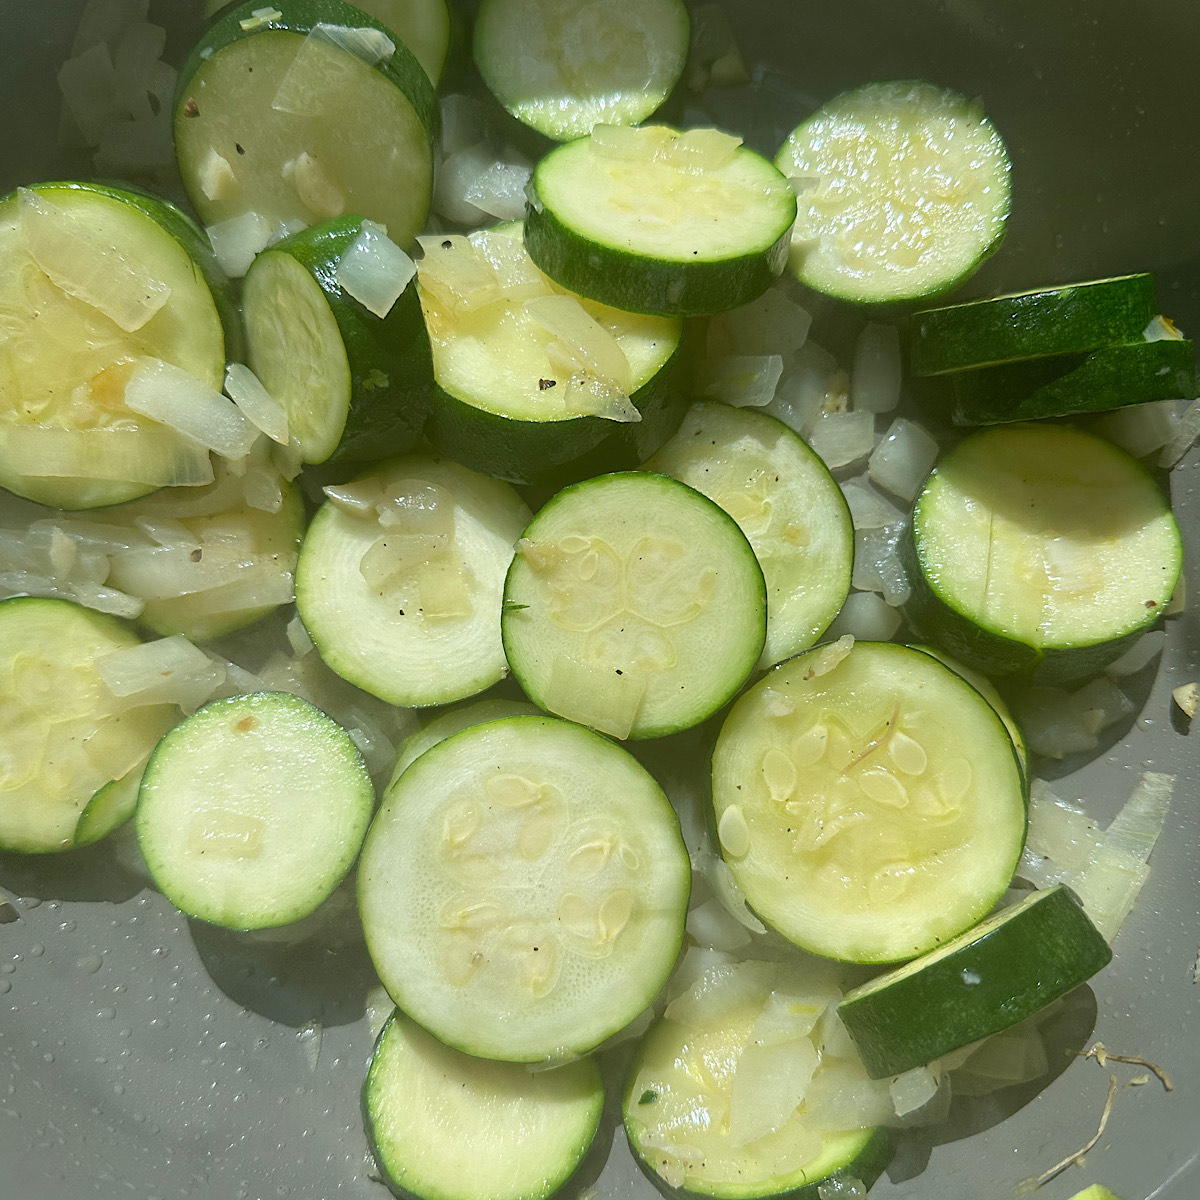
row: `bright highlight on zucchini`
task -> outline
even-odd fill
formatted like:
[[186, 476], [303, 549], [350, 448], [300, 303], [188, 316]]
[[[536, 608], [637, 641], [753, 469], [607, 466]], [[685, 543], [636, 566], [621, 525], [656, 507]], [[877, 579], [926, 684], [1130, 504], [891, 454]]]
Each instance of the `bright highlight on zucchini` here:
[[630, 129], [602, 124], [589, 136], [556, 148], [537, 165], [532, 178], [525, 230], [526, 247], [537, 266], [561, 285], [583, 296], [633, 312], [691, 316], [719, 312], [746, 304], [764, 292], [784, 268], [790, 227], [796, 216], [796, 199], [781, 174], [765, 159], [741, 145], [741, 139], [712, 128], [681, 131], [660, 125]]
[[879, 963], [909, 959], [961, 933], [988, 912], [1007, 888], [1020, 856], [1025, 836], [1025, 787], [1012, 743], [996, 712], [972, 686], [925, 653], [888, 643], [823, 646], [782, 664], [738, 700], [723, 725], [713, 754], [712, 803], [719, 848], [753, 911], [785, 937], [809, 952], [850, 962]]
[[792, 234], [790, 268], [803, 284], [840, 299], [864, 303], [911, 301], [950, 290], [970, 276], [1001, 242], [1010, 207], [1009, 158], [1001, 137], [973, 100], [919, 80], [868, 84], [835, 96], [792, 132], [775, 159], [777, 167], [793, 181], [799, 195], [799, 211]]
[[516, 717], [475, 726], [445, 740], [419, 757], [389, 790], [366, 841], [359, 870], [359, 904], [368, 948], [385, 987], [405, 1012], [446, 1044], [478, 1057], [517, 1062], [563, 1061], [588, 1052], [650, 1004], [670, 972], [682, 941], [691, 873], [677, 818], [657, 784], [631, 756], [602, 737], [575, 725], [545, 717]]
[[876, 1078], [893, 1075], [925, 1063], [1018, 1023], [1078, 986], [1107, 965], [1112, 956], [1107, 942], [1093, 927], [1073, 893], [1060, 886], [1034, 893], [921, 959], [884, 974], [847, 994], [837, 1011], [857, 1045], [870, 1074]]
[[1110, 442], [1070, 427], [1053, 425], [1014, 425], [981, 431], [963, 441], [939, 461], [917, 500], [912, 523], [912, 610], [922, 629], [953, 654], [977, 669], [1000, 675], [1034, 671], [1045, 680], [1079, 677], [1110, 663], [1161, 615], [1175, 588], [1181, 568], [1180, 535], [1167, 498], [1138, 463]]
[[566, 141], [587, 135], [599, 124], [629, 126], [641, 123], [663, 103], [682, 74], [687, 59], [690, 29], [688, 12], [681, 0], [605, 0], [581, 5], [577, 0], [484, 0], [474, 24], [474, 59], [485, 82], [509, 114], [551, 139]]
[[698, 492], [664, 475], [616, 473], [572, 485], [544, 506], [523, 533], [506, 582], [502, 619], [504, 645], [510, 666], [528, 696], [546, 710], [620, 738], [657, 737], [691, 727], [711, 715], [735, 693], [757, 664], [764, 645], [767, 601], [762, 572], [744, 535], [726, 513]]
[[569, 1178], [593, 1142], [604, 1105], [604, 1089], [598, 1069], [592, 1059], [581, 1059], [548, 1071], [530, 1072], [524, 1065], [481, 1060], [444, 1046], [405, 1015], [395, 1012], [381, 1033], [368, 1074], [364, 1099], [377, 1161], [396, 1190], [417, 1200], [546, 1200]]

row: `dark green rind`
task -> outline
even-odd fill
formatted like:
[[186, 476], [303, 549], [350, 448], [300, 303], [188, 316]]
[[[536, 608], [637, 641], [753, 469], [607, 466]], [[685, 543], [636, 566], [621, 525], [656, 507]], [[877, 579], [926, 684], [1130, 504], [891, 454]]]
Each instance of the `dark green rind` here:
[[910, 369], [914, 375], [927, 376], [981, 368], [1012, 361], [1087, 352], [1100, 347], [1137, 341], [1158, 310], [1153, 278], [1148, 274], [1137, 274], [985, 299], [913, 313], [911, 320]]
[[946, 384], [952, 403], [951, 420], [958, 426], [975, 426], [1103, 412], [1152, 401], [1193, 397], [1196, 393], [1195, 345], [1190, 340], [1165, 340], [1104, 347], [1081, 358], [1075, 355], [1048, 357], [955, 373], [928, 382]]
[[441, 453], [477, 471], [515, 483], [555, 488], [602, 473], [635, 467], [651, 455], [677, 431], [689, 404], [691, 338], [686, 327], [679, 345], [659, 371], [629, 398], [642, 414], [642, 421], [622, 423], [591, 416], [544, 422], [528, 421], [487, 412], [434, 384], [426, 436]]
[[699, 316], [713, 314], [747, 304], [767, 290], [785, 270], [790, 244], [790, 222], [771, 247], [729, 259], [687, 262], [645, 257], [586, 238], [558, 219], [536, 194], [541, 171], [553, 165], [554, 150], [539, 163], [531, 179], [531, 200], [527, 205], [524, 234], [526, 248], [537, 267], [563, 287], [584, 297], [630, 312], [651, 315]]
[[790, 1177], [766, 1186], [749, 1182], [741, 1185], [719, 1184], [703, 1187], [697, 1185], [674, 1187], [663, 1180], [643, 1154], [633, 1128], [637, 1106], [632, 1096], [632, 1089], [643, 1060], [640, 1049], [627, 1073], [622, 1100], [622, 1120], [629, 1148], [638, 1166], [659, 1192], [670, 1200], [695, 1200], [696, 1196], [710, 1197], [714, 1200], [819, 1200], [819, 1185], [830, 1179], [858, 1179], [869, 1189], [885, 1170], [895, 1153], [891, 1132], [881, 1127], [870, 1130], [866, 1142], [854, 1157], [835, 1172], [810, 1180], [801, 1171]]
[[[356, 467], [411, 451], [422, 438], [433, 382], [431, 350], [414, 277], [385, 318], [375, 315], [341, 288], [336, 275], [339, 256], [357, 239], [363, 219], [356, 214], [346, 214], [296, 233], [271, 247], [271, 252], [287, 253], [307, 269], [322, 290], [341, 335], [351, 372], [351, 398], [346, 423], [337, 447], [325, 462], [329, 467]], [[377, 385], [379, 371], [388, 378], [387, 385]]]
[[[400, 1185], [393, 1174], [388, 1160], [375, 1136], [375, 1108], [372, 1098], [372, 1081], [376, 1073], [379, 1053], [388, 1030], [401, 1014], [397, 1009], [388, 1019], [376, 1040], [361, 1094], [361, 1103], [365, 1130], [371, 1154], [380, 1172], [382, 1183], [400, 1200], [448, 1200], [450, 1193], [426, 1194], [415, 1192]], [[566, 1159], [570, 1166], [566, 1172], [547, 1180], [545, 1188], [528, 1195], [528, 1200], [547, 1200], [561, 1189], [574, 1175], [594, 1142], [604, 1110], [604, 1087], [602, 1077], [592, 1062], [601, 1103], [596, 1105], [595, 1117], [585, 1141], [573, 1156]], [[464, 1144], [463, 1151], [469, 1153], [470, 1147]]]
[[1059, 885], [1040, 894], [1029, 906], [972, 941], [972, 932], [962, 936], [957, 947], [937, 961], [909, 964], [909, 973], [892, 981], [884, 975], [881, 990], [854, 989], [837, 1008], [873, 1079], [904, 1072], [1020, 1022], [1089, 979], [1110, 962], [1113, 952], [1091, 923], [1075, 895]]
[[440, 115], [434, 86], [408, 47], [386, 26], [342, 0], [278, 0], [270, 6], [282, 13], [282, 17], [250, 30], [243, 30], [239, 22], [265, 6], [264, 0], [245, 0], [218, 12], [191, 53], [180, 74], [174, 104], [173, 125], [186, 119], [181, 113], [194, 75], [212, 57], [235, 42], [267, 32], [281, 31], [307, 35], [319, 23], [376, 29], [389, 37], [395, 45], [395, 53], [388, 60], [375, 64], [373, 68], [401, 91], [413, 109], [428, 138], [431, 165], [435, 163], [435, 151], [440, 135]]

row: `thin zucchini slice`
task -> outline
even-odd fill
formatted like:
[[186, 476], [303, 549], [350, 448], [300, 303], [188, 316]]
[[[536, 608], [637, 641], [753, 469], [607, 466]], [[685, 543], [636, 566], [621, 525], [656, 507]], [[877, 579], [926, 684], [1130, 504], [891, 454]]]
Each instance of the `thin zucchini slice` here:
[[796, 433], [763, 412], [700, 401], [691, 407], [679, 431], [644, 467], [671, 476], [707, 495], [733, 517], [753, 547], [766, 581], [768, 602], [766, 643], [758, 666], [764, 669], [813, 645], [842, 607], [849, 591], [854, 558], [854, 532], [845, 498], [822, 461]]
[[1079, 677], [1110, 663], [1156, 620], [1171, 598], [1181, 570], [1180, 534], [1168, 500], [1141, 465], [1113, 444], [1077, 429], [1053, 425], [1007, 425], [978, 432], [963, 441], [938, 462], [917, 499], [907, 551], [914, 592], [910, 610], [926, 635], [964, 662], [990, 674], [1005, 675], [1033, 671], [1044, 681]]
[[1038, 289], [919, 311], [912, 315], [909, 360], [913, 375], [931, 376], [1056, 355], [1074, 354], [1138, 341], [1158, 310], [1153, 276], [1143, 273]]
[[518, 1062], [562, 1061], [588, 1052], [643, 1011], [669, 975], [682, 942], [690, 882], [687, 853], [675, 813], [651, 776], [627, 752], [580, 726], [544, 717], [515, 717], [472, 727], [438, 744], [417, 759], [389, 791], [366, 839], [359, 871], [359, 905], [368, 947], [384, 986], [401, 1008], [439, 1040], [476, 1057]]
[[107, 784], [93, 795], [80, 814], [74, 833], [74, 846], [84, 846], [93, 844], [125, 824], [134, 814], [145, 762], [138, 764], [120, 779]]
[[[111, 652], [138, 645], [138, 637], [118, 620], [64, 600], [19, 597], [0, 602], [0, 848], [28, 853], [60, 851], [73, 847], [80, 818], [94, 797], [98, 797], [89, 826], [101, 837], [128, 815], [119, 797], [99, 798], [111, 785], [141, 767], [154, 745], [179, 716], [174, 704], [130, 708], [107, 691], [95, 662]], [[111, 804], [117, 810], [104, 815], [96, 810]]]
[[474, 23], [473, 56], [486, 85], [512, 116], [550, 139], [566, 141], [590, 134], [597, 124], [627, 126], [639, 124], [661, 106], [682, 75], [688, 52], [691, 21], [682, 0], [609, 0], [581, 5], [575, 0], [484, 0]]
[[401, 774], [424, 752], [453, 735], [476, 725], [513, 716], [540, 715], [540, 710], [533, 705], [523, 701], [495, 698], [479, 700], [462, 704], [440, 714], [411, 734], [401, 746], [388, 783], [389, 788], [398, 780]]
[[716, 967], [689, 993], [674, 1001], [644, 1038], [625, 1082], [623, 1120], [630, 1148], [659, 1190], [678, 1200], [700, 1195], [721, 1200], [819, 1200], [819, 1196], [838, 1195], [836, 1180], [855, 1178], [869, 1188], [891, 1159], [891, 1138], [883, 1128], [830, 1129], [822, 1121], [817, 1097], [828, 1077], [839, 1071], [816, 1023], [827, 1000], [812, 979], [787, 966], [754, 960]]
[[601, 125], [589, 136], [556, 148], [537, 165], [532, 178], [524, 236], [532, 260], [551, 278], [580, 295], [632, 312], [689, 316], [716, 313], [748, 303], [767, 290], [785, 268], [789, 231], [796, 216], [796, 199], [784, 178], [768, 161], [740, 144], [740, 139], [713, 129], [676, 130], [662, 125], [632, 129]]
[[927, 83], [910, 80], [868, 84], [835, 96], [792, 132], [776, 157], [776, 166], [800, 188], [800, 206], [792, 236], [789, 266], [803, 284], [851, 303], [885, 303], [909, 301], [946, 292], [968, 278], [1002, 241], [1010, 206], [1010, 163], [1004, 142], [974, 100]]
[[398, 1011], [388, 1021], [376, 1047], [366, 1081], [365, 1106], [377, 1162], [400, 1195], [427, 1200], [546, 1200], [571, 1176], [594, 1139], [604, 1105], [604, 1086], [592, 1059], [580, 1059], [550, 1071], [530, 1072], [524, 1065], [476, 1059], [443, 1045]]
[[425, 418], [433, 373], [429, 343], [415, 285], [406, 286], [384, 317], [376, 315], [343, 289], [339, 281], [339, 262], [355, 243], [363, 227], [361, 217], [343, 216], [292, 235], [257, 257], [245, 278], [243, 302], [251, 367], [271, 395], [283, 405], [304, 462], [361, 463], [408, 452], [418, 443]]
[[958, 425], [972, 426], [1061, 417], [1118, 409], [1134, 404], [1193, 396], [1196, 391], [1195, 345], [1190, 340], [1174, 339], [1100, 348], [1082, 357], [1073, 355], [1051, 357], [949, 374], [929, 383], [945, 383], [952, 401], [951, 420]]
[[348, 734], [307, 701], [290, 694], [265, 692], [211, 702], [175, 727], [157, 746], [142, 777], [136, 816], [137, 841], [154, 881], [167, 898], [186, 914], [226, 928], [245, 930], [285, 925], [309, 915], [332, 893], [354, 862], [374, 809], [374, 792], [366, 767]]
[[509, 486], [435, 457], [411, 457], [382, 463], [339, 492], [350, 500], [328, 500], [314, 517], [302, 547], [296, 578], [296, 600], [301, 619], [327, 665], [348, 681], [393, 704], [423, 708], [469, 697], [499, 681], [507, 671], [501, 639], [500, 613], [505, 574], [530, 511]]
[[432, 346], [435, 387], [427, 435], [441, 451], [474, 468], [515, 482], [558, 485], [586, 474], [637, 465], [675, 431], [686, 405], [686, 364], [681, 350], [682, 322], [676, 318], [633, 315], [574, 296], [557, 286], [534, 266], [521, 243], [521, 225], [513, 223], [463, 236], [423, 239], [425, 255], [418, 265], [419, 292]]
[[514, 676], [532, 700], [546, 710], [621, 738], [658, 737], [694, 726], [711, 715], [735, 694], [758, 663], [765, 641], [767, 597], [762, 572], [743, 533], [725, 512], [697, 491], [663, 475], [618, 472], [568, 487], [543, 507], [524, 532], [506, 581], [502, 619], [504, 646]]
[[782, 664], [740, 698], [722, 727], [713, 755], [712, 800], [720, 850], [753, 911], [785, 937], [812, 953], [849, 962], [882, 963], [912, 958], [961, 933], [987, 913], [1007, 888], [1022, 851], [1026, 825], [1024, 780], [1010, 737], [995, 711], [971, 685], [928, 655], [895, 644], [862, 642], [818, 648]]
[[922, 958], [881, 975], [849, 993], [837, 1008], [872, 1077], [879, 1078], [903, 1072], [1017, 1024], [1089, 979], [1111, 961], [1112, 953], [1103, 936], [1094, 928], [1074, 894], [1060, 885], [1031, 895]]
[[433, 151], [438, 129], [436, 98], [428, 76], [408, 47], [362, 10], [337, 0], [282, 0], [266, 9], [253, 0], [225, 9], [207, 29], [181, 74], [173, 122], [177, 159], [190, 200], [208, 226], [254, 212], [272, 226], [297, 220], [306, 225], [354, 211], [386, 226], [393, 241], [406, 246], [425, 223], [432, 186]]
[[37, 502], [75, 510], [108, 505], [135, 498], [163, 485], [201, 483], [213, 477], [206, 450], [124, 406], [124, 392], [135, 358], [160, 358], [220, 390], [227, 346], [223, 318], [236, 329], [227, 283], [198, 229], [172, 205], [139, 193], [91, 183], [49, 183], [11, 194], [0, 202], [0, 486]]

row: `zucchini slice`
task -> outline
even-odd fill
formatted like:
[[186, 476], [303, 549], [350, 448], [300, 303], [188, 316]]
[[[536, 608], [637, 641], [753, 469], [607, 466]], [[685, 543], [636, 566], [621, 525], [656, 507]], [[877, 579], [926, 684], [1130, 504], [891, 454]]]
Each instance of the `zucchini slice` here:
[[1032, 671], [1045, 682], [1080, 677], [1113, 661], [1162, 614], [1181, 573], [1181, 537], [1168, 500], [1141, 465], [1110, 442], [1076, 429], [1054, 425], [1007, 425], [973, 433], [940, 460], [917, 498], [907, 552], [913, 589], [910, 612], [929, 638], [972, 667], [997, 676]]
[[366, 839], [358, 877], [360, 913], [371, 957], [387, 990], [404, 1011], [441, 1041], [476, 1057], [516, 1062], [557, 1061], [588, 1053], [651, 1003], [673, 967], [683, 936], [691, 873], [678, 819], [656, 782], [627, 752], [581, 726], [540, 716], [511, 718], [475, 726], [445, 740], [418, 758], [390, 789]]
[[500, 633], [502, 590], [515, 543], [529, 517], [529, 510], [509, 485], [478, 475], [448, 460], [411, 456], [379, 464], [353, 483], [337, 490], [315, 515], [302, 546], [296, 577], [296, 601], [301, 619], [326, 664], [346, 680], [392, 704], [419, 707], [448, 703], [471, 696], [499, 681], [507, 671]]
[[296, 220], [306, 225], [354, 211], [386, 226], [393, 241], [406, 246], [425, 223], [431, 194], [438, 115], [433, 85], [410, 49], [367, 13], [340, 0], [282, 0], [266, 9], [254, 0], [224, 9], [206, 30], [181, 73], [173, 122], [176, 154], [189, 199], [206, 224], [213, 225], [254, 211], [272, 227]]
[[721, 852], [754, 912], [799, 947], [828, 958], [865, 963], [886, 963], [912, 958], [961, 933], [988, 912], [1008, 887], [1022, 850], [1026, 826], [1024, 779], [1009, 735], [993, 708], [970, 684], [926, 654], [895, 644], [862, 642], [818, 648], [782, 664], [739, 698], [723, 725], [713, 754], [712, 805]]
[[1196, 393], [1195, 347], [1191, 340], [1174, 339], [1100, 348], [1084, 356], [1057, 356], [955, 373], [927, 383], [943, 383], [949, 392], [951, 420], [957, 425], [976, 426], [1109, 411], [1141, 403], [1190, 397]]
[[368, 309], [341, 286], [338, 267], [364, 230], [362, 219], [353, 215], [336, 218], [290, 236], [258, 256], [245, 277], [243, 303], [251, 367], [271, 395], [283, 405], [304, 462], [344, 465], [372, 461], [413, 450], [421, 435], [433, 376], [430, 348], [416, 287], [408, 284], [382, 318]]
[[475, 1059], [440, 1043], [409, 1018], [396, 1011], [382, 1030], [367, 1076], [364, 1099], [375, 1156], [396, 1191], [421, 1200], [546, 1200], [571, 1176], [593, 1142], [604, 1106], [604, 1088], [599, 1071], [592, 1059], [580, 1059], [550, 1071], [530, 1072], [524, 1065]]
[[909, 359], [913, 375], [931, 376], [1056, 355], [1083, 353], [1102, 347], [1137, 342], [1158, 310], [1153, 276], [1143, 273], [1038, 289], [919, 311], [911, 317]]
[[806, 286], [840, 299], [862, 303], [904, 302], [940, 294], [964, 282], [1001, 243], [1010, 209], [1010, 160], [1001, 137], [974, 100], [924, 82], [908, 80], [868, 84], [835, 96], [791, 133], [776, 157], [776, 165], [800, 189], [800, 205], [791, 240], [790, 268]]
[[849, 993], [837, 1009], [873, 1078], [901, 1073], [1019, 1023], [1081, 984], [1106, 966], [1113, 955], [1105, 939], [1092, 925], [1075, 895], [1061, 886], [1034, 893], [924, 957], [879, 976]]
[[39, 854], [72, 848], [82, 814], [90, 808], [94, 819], [85, 823], [83, 843], [105, 835], [129, 814], [123, 800], [108, 790], [132, 771], [136, 777], [150, 751], [180, 715], [173, 704], [130, 708], [107, 691], [95, 662], [106, 654], [139, 644], [136, 635], [118, 620], [64, 600], [20, 597], [0, 602], [0, 849]]
[[72, 509], [94, 508], [133, 499], [164, 485], [203, 483], [213, 477], [207, 452], [175, 432], [134, 413], [124, 405], [125, 386], [136, 358], [159, 358], [219, 390], [223, 383], [227, 331], [238, 328], [226, 281], [200, 231], [172, 205], [140, 193], [92, 183], [48, 183], [13, 193], [0, 202], [0, 486], [37, 502]]
[[568, 487], [543, 507], [524, 532], [506, 581], [502, 619], [504, 647], [514, 676], [532, 700], [546, 710], [620, 738], [657, 738], [699, 724], [729, 700], [755, 668], [764, 647], [767, 600], [763, 574], [743, 533], [725, 512], [697, 491], [663, 475], [618, 472]]
[[845, 498], [822, 461], [797, 434], [767, 414], [710, 402], [698, 402], [689, 410], [679, 431], [644, 467], [673, 477], [707, 495], [733, 517], [753, 548], [766, 580], [768, 602], [766, 643], [758, 666], [764, 669], [813, 645], [843, 606], [850, 587], [854, 554], [854, 532]]
[[473, 58], [485, 83], [511, 116], [549, 138], [562, 142], [590, 134], [596, 125], [637, 126], [661, 106], [682, 75], [689, 49], [690, 21], [683, 0], [605, 0], [583, 5], [576, 0], [483, 0], [474, 23]]
[[892, 1142], [885, 1128], [830, 1129], [822, 1120], [817, 1097], [829, 1076], [839, 1074], [832, 1048], [824, 1044], [819, 1018], [828, 1000], [814, 980], [788, 966], [754, 960], [718, 966], [672, 1004], [644, 1038], [626, 1079], [622, 1116], [631, 1151], [661, 1192], [678, 1200], [701, 1195], [719, 1200], [814, 1200], [839, 1193], [838, 1180], [855, 1178], [869, 1188], [891, 1159]]
[[138, 793], [145, 765], [144, 761], [132, 768], [125, 776], [106, 785], [93, 795], [80, 814], [74, 833], [74, 846], [84, 846], [93, 844], [122, 826], [133, 816], [136, 809]]
[[184, 913], [226, 928], [248, 930], [291, 924], [315, 911], [352, 867], [373, 812], [375, 796], [366, 767], [348, 734], [306, 700], [287, 693], [265, 692], [211, 702], [175, 727], [157, 746], [142, 777], [136, 814], [137, 842], [157, 887]]
[[716, 313], [749, 303], [767, 289], [784, 270], [790, 229], [796, 216], [796, 199], [783, 176], [768, 161], [740, 144], [740, 139], [713, 129], [676, 130], [666, 126], [598, 126], [591, 135], [555, 148], [536, 167], [531, 181], [525, 229], [526, 248], [537, 266], [562, 286], [589, 298], [631, 312], [690, 316]]
[[435, 380], [428, 435], [441, 451], [476, 469], [517, 482], [556, 485], [590, 473], [633, 466], [655, 451], [676, 429], [686, 405], [686, 362], [681, 350], [682, 322], [675, 318], [633, 315], [574, 296], [557, 286], [533, 265], [521, 241], [521, 224], [512, 222], [468, 235], [422, 239], [425, 255], [418, 265], [419, 292], [432, 346]]

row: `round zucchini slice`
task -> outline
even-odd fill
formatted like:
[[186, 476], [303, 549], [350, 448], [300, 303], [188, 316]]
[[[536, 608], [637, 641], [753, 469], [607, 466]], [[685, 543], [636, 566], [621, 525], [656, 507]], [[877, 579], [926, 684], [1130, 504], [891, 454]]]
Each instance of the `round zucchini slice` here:
[[92, 183], [46, 183], [0, 199], [0, 304], [4, 338], [0, 345], [0, 486], [39, 503], [72, 509], [100, 507], [132, 499], [169, 484], [201, 484], [213, 478], [208, 452], [173, 431], [131, 411], [124, 403], [125, 387], [137, 358], [160, 358], [219, 391], [227, 352], [237, 351], [236, 340], [226, 347], [226, 331], [238, 328], [226, 281], [200, 231], [172, 205], [140, 193]]
[[796, 216], [796, 198], [778, 170], [735, 138], [716, 129], [676, 130], [666, 126], [599, 126], [590, 135], [557, 148], [540, 161], [532, 177], [525, 229], [525, 243], [536, 265], [559, 284], [583, 296], [630, 312], [691, 316], [720, 312], [749, 303], [765, 291], [784, 270], [790, 229]]
[[968, 278], [1001, 243], [1010, 209], [1010, 160], [1001, 137], [974, 100], [924, 82], [910, 80], [868, 84], [835, 96], [793, 131], [776, 156], [776, 164], [800, 191], [799, 211], [791, 237], [790, 268], [805, 286], [846, 301], [875, 304], [910, 301], [946, 292]]
[[925, 635], [971, 666], [994, 676], [1032, 672], [1042, 681], [1082, 677], [1114, 660], [1163, 613], [1182, 570], [1180, 534], [1168, 500], [1142, 466], [1112, 443], [1070, 427], [1047, 425], [1001, 425], [967, 437], [937, 464], [916, 501], [908, 552], [914, 589], [910, 610]]
[[585, 1054], [634, 1018], [653, 1000], [672, 969], [683, 938], [690, 879], [688, 859], [677, 817], [656, 782], [627, 752], [587, 729], [548, 717], [516, 717], [475, 726], [447, 739], [420, 756], [390, 789], [366, 839], [358, 875], [359, 905], [369, 951], [385, 987], [401, 1008], [442, 1042], [477, 1057], [513, 1062], [554, 1062]]
[[811, 953], [848, 962], [883, 963], [910, 959], [954, 937], [983, 917], [1005, 892], [1022, 852], [1026, 826], [1025, 785], [1012, 742], [995, 710], [970, 684], [926, 654], [895, 644], [862, 642], [821, 647], [783, 663], [739, 699], [722, 727], [712, 759], [712, 804], [720, 850], [753, 911], [783, 936]]
[[222, 11], [206, 30], [181, 74], [173, 122], [176, 155], [190, 200], [208, 226], [255, 212], [271, 226], [297, 221], [309, 225], [353, 211], [386, 226], [393, 241], [406, 246], [425, 223], [431, 194], [438, 115], [433, 85], [410, 49], [367, 13], [340, 0], [282, 0], [269, 7], [247, 0]]
[[429, 1200], [547, 1200], [570, 1177], [594, 1140], [604, 1105], [604, 1086], [592, 1059], [579, 1059], [550, 1071], [530, 1072], [524, 1065], [475, 1059], [440, 1043], [409, 1018], [396, 1011], [381, 1033], [368, 1073], [364, 1097], [370, 1135], [378, 1161], [395, 1189], [407, 1197]]
[[[92, 801], [132, 771], [136, 778], [152, 748], [180, 715], [174, 705], [125, 706], [105, 686], [95, 662], [103, 655], [138, 645], [139, 638], [120, 621], [64, 600], [20, 597], [0, 602], [0, 848], [34, 854], [72, 849], [79, 820]], [[98, 809], [109, 806], [99, 800], [85, 829], [84, 843], [104, 835], [129, 814], [119, 797], [109, 796], [116, 813], [101, 814]]]
[[646, 473], [616, 473], [576, 484], [555, 496], [525, 529], [508, 574], [502, 620], [504, 646], [513, 674], [530, 698], [546, 710], [620, 738], [651, 738], [690, 728], [709, 717], [735, 694], [759, 662], [765, 639], [767, 598], [762, 572], [743, 533], [725, 512], [697, 491], [665, 476]]
[[856, 1044], [871, 1077], [880, 1078], [901, 1073], [1015, 1025], [1077, 987], [1106, 966], [1113, 956], [1108, 944], [1091, 923], [1075, 895], [1060, 885], [1033, 893], [1015, 905], [1001, 911], [953, 941], [918, 960], [876, 977], [848, 994], [838, 1007], [838, 1013]]

